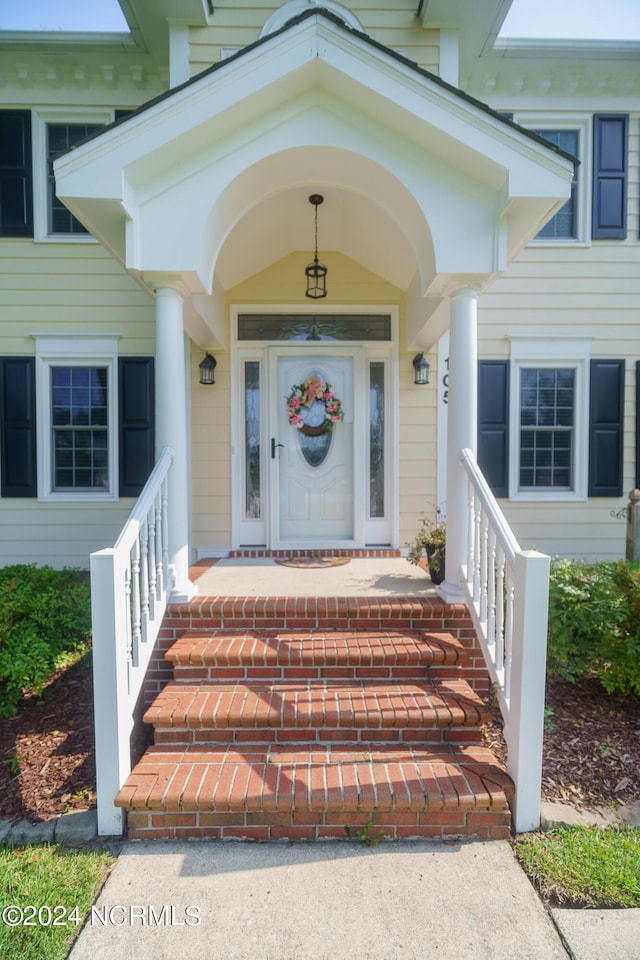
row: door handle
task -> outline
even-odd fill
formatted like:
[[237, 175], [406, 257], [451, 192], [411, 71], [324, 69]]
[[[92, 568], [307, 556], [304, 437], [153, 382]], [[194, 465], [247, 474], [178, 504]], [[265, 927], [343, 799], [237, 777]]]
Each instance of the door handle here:
[[276, 442], [276, 438], [271, 438], [271, 455], [272, 459], [276, 459], [276, 452], [277, 448], [284, 448], [284, 444]]

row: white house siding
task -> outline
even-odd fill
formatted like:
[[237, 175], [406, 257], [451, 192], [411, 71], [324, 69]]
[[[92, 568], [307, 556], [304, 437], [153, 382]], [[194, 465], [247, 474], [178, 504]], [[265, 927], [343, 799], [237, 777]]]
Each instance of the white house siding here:
[[[146, 356], [155, 354], [155, 313], [151, 298], [102, 247], [94, 243], [35, 242], [25, 239], [1, 239], [0, 247], [0, 355], [30, 356], [35, 352], [34, 333], [75, 333], [79, 337], [88, 332], [119, 334], [119, 355]], [[114, 544], [134, 501], [130, 497], [103, 503], [40, 503], [34, 498], [0, 498], [0, 565], [21, 562], [88, 568], [90, 552]]]
[[[374, 40], [401, 53], [431, 72], [438, 73], [439, 61], [439, 31], [423, 29], [416, 15], [417, 3], [413, 0], [379, 0], [375, 3], [370, 0], [343, 0], [342, 5], [354, 13], [362, 24], [365, 32]], [[216, 7], [209, 27], [191, 27], [189, 32], [190, 52], [190, 70], [192, 77], [220, 60], [225, 54], [249, 45], [257, 40], [266, 21], [282, 4], [257, 0], [237, 0], [232, 5]]]
[[[522, 546], [539, 548], [551, 554], [590, 558], [617, 558], [625, 555], [626, 521], [610, 515], [626, 504], [626, 495], [635, 485], [636, 358], [640, 358], [640, 326], [639, 322], [640, 286], [637, 200], [630, 211], [627, 241], [595, 241], [587, 247], [540, 245], [530, 245], [481, 299], [479, 313], [479, 356], [484, 359], [509, 357], [510, 336], [549, 337], [543, 348], [553, 355], [552, 338], [581, 337], [590, 339], [591, 358], [626, 358], [625, 383], [625, 414], [623, 498], [594, 497], [582, 502], [500, 502]], [[637, 188], [637, 169], [635, 165], [634, 178]]]
[[21, 353], [28, 355], [34, 352], [33, 333], [84, 332], [121, 334], [120, 353], [132, 355], [150, 355], [155, 351], [155, 317], [152, 299], [102, 247], [95, 243], [33, 242], [29, 240], [1, 239], [0, 244], [0, 332], [3, 353]]
[[[329, 295], [322, 305], [336, 304], [348, 309], [349, 304], [396, 307], [400, 309], [399, 444], [399, 468], [400, 546], [413, 536], [417, 518], [435, 499], [436, 452], [435, 429], [435, 392], [429, 388], [418, 388], [413, 383], [412, 353], [403, 350], [403, 293], [340, 253], [333, 251], [322, 251], [322, 257], [329, 267], [328, 281]], [[214, 350], [216, 359], [215, 386], [203, 387], [198, 384], [198, 365], [203, 353], [194, 347], [192, 351], [192, 425], [193, 545], [196, 550], [225, 550], [231, 543], [231, 400], [230, 353]], [[300, 304], [304, 273], [309, 254], [305, 252], [291, 255], [227, 292], [227, 310], [233, 304], [240, 304], [249, 311], [252, 304], [275, 304], [293, 310]], [[428, 358], [435, 365], [435, 355]]]
[[[583, 122], [590, 131], [594, 114], [621, 113], [629, 115], [627, 202], [627, 236], [625, 240], [590, 240], [591, 223], [585, 225], [586, 244], [531, 243], [479, 301], [479, 356], [484, 359], [509, 357], [509, 335], [547, 337], [590, 337], [591, 358], [626, 359], [625, 378], [623, 496], [619, 498], [594, 498], [581, 502], [500, 502], [521, 544], [550, 553], [581, 558], [618, 558], [625, 555], [626, 520], [611, 515], [626, 505], [628, 492], [635, 487], [636, 427], [636, 360], [640, 358], [640, 120], [637, 102], [638, 52], [622, 45], [608, 56], [574, 51], [567, 40], [567, 52], [540, 49], [538, 55], [521, 52], [490, 53], [476, 60], [460, 79], [464, 90], [533, 129]], [[578, 176], [588, 181], [591, 161], [588, 149]], [[582, 184], [590, 191], [590, 182]]]
[[210, 549], [227, 551], [231, 544], [231, 389], [230, 356], [229, 351], [213, 350], [217, 364], [215, 371], [215, 386], [200, 386], [198, 365], [205, 354], [192, 344], [191, 355], [191, 415], [192, 525], [194, 550]]
[[88, 569], [90, 553], [113, 545], [134, 503], [130, 498], [111, 503], [74, 504], [40, 503], [30, 499], [0, 500], [0, 566], [18, 563], [32, 563], [60, 568], [67, 566]]

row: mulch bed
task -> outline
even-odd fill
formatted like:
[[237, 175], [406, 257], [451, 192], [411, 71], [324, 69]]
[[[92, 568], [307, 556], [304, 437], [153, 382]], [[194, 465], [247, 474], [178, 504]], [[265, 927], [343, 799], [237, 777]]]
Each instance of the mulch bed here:
[[[53, 677], [41, 697], [23, 699], [18, 716], [0, 719], [0, 818], [14, 820], [23, 818], [33, 822], [95, 805], [95, 770], [91, 664], [89, 654], [79, 663]], [[546, 700], [548, 721], [544, 740], [543, 799], [569, 803], [577, 807], [591, 807], [604, 804], [622, 804], [640, 799], [640, 698], [608, 696], [595, 681], [585, 681], [575, 687], [555, 680], [548, 683]], [[485, 733], [487, 741], [504, 761], [505, 754], [500, 722], [497, 718]]]
[[22, 700], [18, 714], [11, 718], [0, 718], [0, 818], [9, 820], [26, 819], [32, 822], [48, 819], [70, 811], [87, 809], [96, 804], [93, 705], [93, 686], [91, 660], [89, 653], [77, 664], [56, 674], [39, 697], [31, 696]]
[[[574, 685], [558, 680], [548, 680], [546, 690], [546, 716], [543, 749], [542, 799], [570, 804], [579, 809], [610, 805], [618, 806], [640, 799], [640, 698], [607, 694], [596, 680], [588, 679]], [[506, 749], [502, 736], [502, 721], [497, 707], [494, 711], [494, 722], [486, 730], [486, 742], [506, 765]]]

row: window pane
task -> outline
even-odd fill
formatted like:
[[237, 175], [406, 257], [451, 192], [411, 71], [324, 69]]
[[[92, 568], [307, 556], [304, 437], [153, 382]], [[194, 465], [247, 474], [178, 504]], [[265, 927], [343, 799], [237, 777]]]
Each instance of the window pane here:
[[53, 475], [53, 485], [55, 490], [76, 489], [109, 489], [108, 456], [108, 390], [107, 367], [51, 367]]
[[564, 368], [521, 368], [520, 376], [520, 489], [572, 489], [575, 389], [575, 370]]
[[384, 395], [385, 384], [384, 380], [385, 366], [383, 362], [371, 362], [370, 367], [370, 415], [369, 448], [370, 472], [370, 516], [381, 518], [385, 516], [384, 456], [385, 440]]
[[245, 518], [257, 518], [261, 517], [260, 434], [260, 366], [257, 361], [245, 362]]
[[280, 316], [278, 315], [238, 314], [238, 340], [348, 340], [371, 341], [391, 341], [391, 319], [389, 315], [293, 315]]
[[53, 171], [53, 162], [62, 153], [87, 136], [100, 128], [101, 124], [48, 124], [47, 129], [47, 159], [48, 181], [48, 209], [49, 213], [48, 232], [52, 234], [88, 234], [86, 228], [79, 222], [56, 196], [55, 187], [55, 179]]
[[[538, 238], [566, 238], [571, 239], [577, 237], [576, 211], [577, 207], [577, 166], [575, 166], [570, 198], [565, 204], [543, 228], [537, 235]], [[552, 144], [578, 158], [579, 148], [579, 132], [575, 130], [536, 130], [535, 132]]]

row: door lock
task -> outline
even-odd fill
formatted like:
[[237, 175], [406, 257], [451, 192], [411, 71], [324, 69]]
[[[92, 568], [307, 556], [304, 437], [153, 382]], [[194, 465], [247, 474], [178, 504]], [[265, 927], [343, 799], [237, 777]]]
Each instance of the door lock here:
[[271, 438], [271, 455], [272, 459], [276, 459], [276, 452], [277, 448], [284, 448], [284, 444], [276, 442], [276, 438]]

